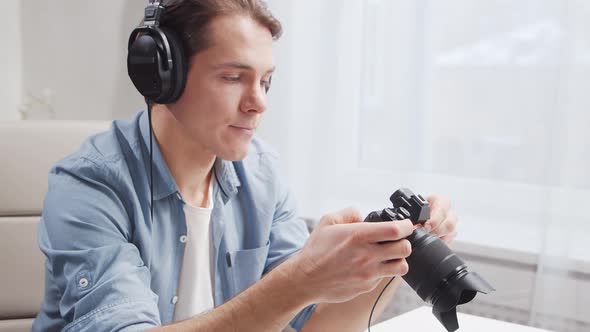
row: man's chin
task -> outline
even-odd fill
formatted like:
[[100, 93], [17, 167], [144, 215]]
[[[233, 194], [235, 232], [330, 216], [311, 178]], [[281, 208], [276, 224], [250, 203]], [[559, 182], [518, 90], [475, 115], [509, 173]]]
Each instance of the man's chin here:
[[218, 155], [218, 157], [224, 160], [233, 161], [240, 161], [246, 158], [249, 148], [249, 143], [248, 145], [242, 146], [239, 147], [230, 151], [225, 151]]

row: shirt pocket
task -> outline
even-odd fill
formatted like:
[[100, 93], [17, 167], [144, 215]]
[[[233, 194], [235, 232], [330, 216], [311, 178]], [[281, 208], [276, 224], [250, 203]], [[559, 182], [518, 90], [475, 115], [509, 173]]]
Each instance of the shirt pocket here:
[[257, 248], [233, 251], [228, 252], [229, 260], [229, 269], [230, 281], [232, 289], [232, 297], [236, 295], [261, 279], [269, 251], [270, 241], [265, 244], [267, 245]]

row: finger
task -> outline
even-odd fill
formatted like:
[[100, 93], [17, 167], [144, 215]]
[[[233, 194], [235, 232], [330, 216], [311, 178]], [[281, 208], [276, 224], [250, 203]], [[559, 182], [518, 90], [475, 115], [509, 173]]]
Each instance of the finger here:
[[440, 239], [444, 242], [450, 247], [454, 241], [457, 235], [457, 232], [453, 232], [453, 233], [448, 234], [440, 237]]
[[413, 225], [411, 221], [407, 219], [399, 221], [375, 222], [369, 222], [357, 223], [353, 225], [347, 225], [353, 233], [354, 239], [361, 243], [374, 243], [384, 241], [395, 241], [409, 236], [413, 231]]
[[406, 239], [401, 239], [401, 240], [379, 244], [373, 244], [374, 247], [372, 249], [375, 254], [377, 258], [384, 262], [391, 260], [409, 257], [412, 251], [411, 243]]
[[408, 263], [405, 258], [396, 259], [388, 262], [381, 263], [377, 268], [377, 273], [381, 278], [385, 277], [398, 276], [402, 276], [408, 273], [409, 269]]
[[358, 209], [353, 208], [349, 208], [343, 209], [326, 215], [321, 218], [320, 222], [322, 225], [327, 224], [342, 224], [355, 223], [363, 221], [362, 215]]
[[450, 208], [450, 201], [447, 197], [436, 195], [430, 195], [427, 199], [431, 207], [431, 212], [430, 219], [424, 223], [425, 229], [429, 232], [434, 230], [439, 227], [441, 223], [446, 217], [447, 212]]
[[446, 217], [446, 211], [444, 210], [435, 208], [431, 210], [431, 216], [429, 220], [427, 220], [424, 224], [424, 228], [425, 228], [427, 232], [433, 232], [437, 230], [440, 226], [443, 221]]
[[442, 240], [452, 240], [457, 237], [458, 232], [456, 231], [442, 236], [440, 236], [441, 241]]
[[457, 216], [453, 210], [449, 210], [447, 213], [447, 217], [433, 233], [435, 233], [439, 235], [439, 236], [443, 236], [452, 233], [456, 230], [458, 220]]

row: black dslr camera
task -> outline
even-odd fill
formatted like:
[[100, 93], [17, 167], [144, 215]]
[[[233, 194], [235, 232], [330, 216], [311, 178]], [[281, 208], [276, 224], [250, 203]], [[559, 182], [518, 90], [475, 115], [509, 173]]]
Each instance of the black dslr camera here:
[[[412, 244], [412, 254], [406, 258], [410, 271], [402, 277], [422, 299], [433, 306], [433, 314], [449, 332], [459, 329], [455, 306], [470, 302], [479, 291], [485, 294], [495, 289], [477, 273], [468, 271], [466, 263], [460, 258], [442, 241], [436, 236], [428, 233], [421, 226], [406, 238]], [[365, 222], [377, 222], [410, 219], [413, 224], [423, 223], [430, 218], [430, 207], [425, 199], [405, 188], [396, 191], [390, 198], [394, 208], [386, 208], [379, 212], [374, 210], [366, 217]]]

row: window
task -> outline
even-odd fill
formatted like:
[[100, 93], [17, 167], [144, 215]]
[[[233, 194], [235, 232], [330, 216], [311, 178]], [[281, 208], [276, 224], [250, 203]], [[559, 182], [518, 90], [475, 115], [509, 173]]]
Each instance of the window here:
[[[548, 237], [568, 239], [556, 254], [574, 259], [588, 260], [590, 229], [590, 215], [584, 205], [590, 198], [590, 117], [590, 98], [586, 92], [590, 82], [590, 43], [585, 32], [590, 30], [584, 17], [590, 13], [590, 5], [580, 1], [499, 1], [473, 2], [462, 0], [440, 2], [371, 0], [315, 3], [305, 1], [277, 8], [287, 26], [285, 38], [277, 44], [278, 70], [271, 102], [270, 113], [265, 132], [271, 141], [279, 145], [304, 215], [318, 217], [325, 212], [351, 205], [359, 207], [366, 213], [389, 205], [388, 197], [395, 189], [405, 186], [421, 193], [441, 193], [451, 197], [461, 218], [459, 240], [532, 253], [548, 250]], [[305, 13], [313, 16], [304, 22], [296, 18]]]

